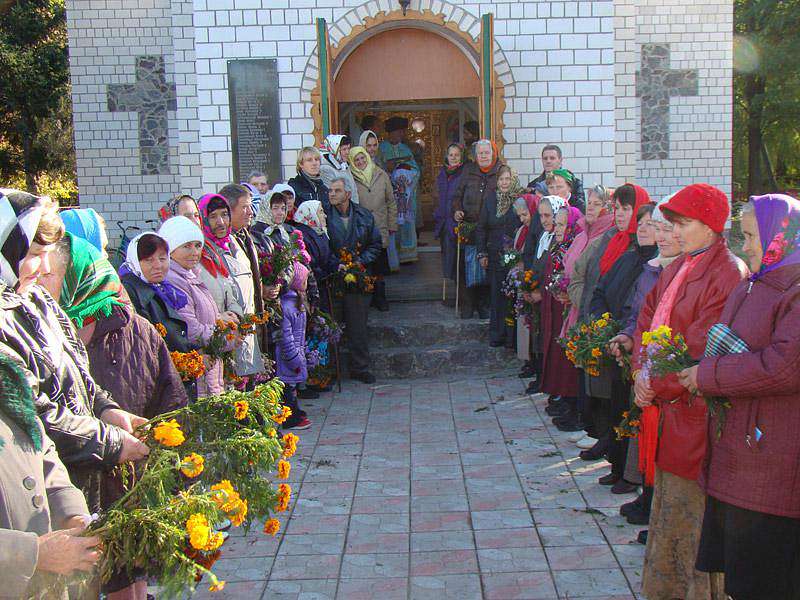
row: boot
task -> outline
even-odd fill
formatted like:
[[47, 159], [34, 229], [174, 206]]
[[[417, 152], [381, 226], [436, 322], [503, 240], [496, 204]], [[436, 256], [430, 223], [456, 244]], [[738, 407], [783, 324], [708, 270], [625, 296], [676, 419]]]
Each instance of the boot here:
[[653, 487], [647, 485], [644, 489], [640, 497], [641, 501], [638, 506], [634, 506], [630, 509], [626, 511], [626, 519], [630, 524], [639, 525], [647, 525], [649, 521], [650, 511], [653, 494]]
[[372, 297], [371, 306], [382, 312], [385, 312], [389, 310], [389, 305], [386, 298], [385, 285], [385, 281], [381, 279], [375, 282], [374, 291]]

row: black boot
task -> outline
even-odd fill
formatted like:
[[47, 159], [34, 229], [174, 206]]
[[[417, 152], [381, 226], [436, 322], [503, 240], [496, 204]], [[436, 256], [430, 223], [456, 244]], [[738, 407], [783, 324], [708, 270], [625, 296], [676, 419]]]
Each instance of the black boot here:
[[596, 444], [591, 449], [582, 451], [579, 455], [580, 459], [586, 461], [593, 461], [602, 459], [607, 451], [608, 445], [608, 438], [603, 438], [598, 440]]
[[639, 525], [646, 525], [649, 523], [650, 511], [653, 494], [653, 487], [647, 485], [644, 489], [640, 497], [641, 501], [639, 505], [633, 507], [627, 511], [626, 518], [630, 524]]

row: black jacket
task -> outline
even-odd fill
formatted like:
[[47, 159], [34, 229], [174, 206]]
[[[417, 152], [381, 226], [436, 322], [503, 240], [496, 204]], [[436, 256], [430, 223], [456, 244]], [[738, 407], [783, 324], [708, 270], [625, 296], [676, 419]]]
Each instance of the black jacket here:
[[155, 325], [159, 323], [164, 326], [167, 332], [165, 340], [170, 351], [184, 352], [199, 349], [199, 345], [190, 341], [188, 337], [188, 329], [187, 325], [173, 308], [167, 305], [161, 298], [157, 296], [152, 288], [140, 278], [132, 273], [127, 273], [120, 278], [137, 313]]
[[318, 234], [313, 228], [304, 224], [293, 222], [290, 224], [302, 233], [306, 248], [312, 259], [311, 267], [317, 282], [321, 284], [329, 277], [337, 272], [339, 263], [338, 256], [331, 250], [329, 237]]
[[513, 244], [513, 238], [520, 225], [520, 221], [512, 205], [502, 217], [497, 218], [497, 196], [494, 192], [483, 205], [475, 232], [475, 237], [478, 254], [487, 256], [489, 260], [488, 270], [493, 271], [500, 268], [500, 256], [505, 246]]
[[59, 456], [67, 468], [74, 485], [82, 489], [90, 510], [99, 510], [101, 473], [117, 464], [122, 447], [120, 430], [99, 420], [104, 410], [119, 407], [109, 394], [98, 386], [89, 371], [88, 357], [85, 349], [69, 319], [55, 301], [44, 289], [37, 286], [24, 298], [0, 281], [0, 343], [30, 371], [36, 409], [48, 435], [55, 443]]
[[635, 244], [618, 259], [607, 273], [601, 277], [594, 291], [590, 305], [589, 312], [596, 316], [609, 312], [617, 320], [621, 320], [626, 317], [623, 310], [629, 297], [634, 290], [636, 282], [643, 270], [644, 264], [655, 256], [657, 252], [657, 246], [647, 246], [641, 247]]
[[351, 202], [349, 210], [349, 223], [346, 228], [338, 210], [329, 204], [325, 210], [328, 223], [328, 230], [330, 238], [330, 248], [337, 257], [340, 250], [344, 247], [353, 254], [353, 259], [367, 266], [371, 265], [378, 257], [382, 251], [382, 239], [371, 212], [357, 204]]
[[453, 197], [453, 212], [464, 211], [464, 221], [477, 223], [483, 206], [496, 192], [497, 172], [501, 164], [499, 160], [487, 173], [483, 173], [476, 163], [467, 163], [463, 169], [463, 174]]
[[[575, 207], [585, 214], [585, 195], [582, 181], [573, 173], [574, 179], [574, 188], [571, 195], [570, 201], [570, 205]], [[531, 189], [538, 183], [546, 180], [546, 173], [542, 172], [537, 178], [528, 183], [528, 187]]]
[[299, 206], [302, 202], [312, 200], [320, 201], [326, 210], [330, 205], [328, 197], [328, 189], [322, 182], [314, 183], [299, 173], [295, 177], [291, 178], [288, 182], [295, 192], [295, 207]]

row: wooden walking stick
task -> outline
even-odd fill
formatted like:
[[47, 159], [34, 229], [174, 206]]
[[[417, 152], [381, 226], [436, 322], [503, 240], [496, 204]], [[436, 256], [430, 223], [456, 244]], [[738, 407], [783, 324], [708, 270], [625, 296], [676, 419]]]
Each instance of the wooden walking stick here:
[[[338, 341], [333, 345], [334, 351], [334, 355], [336, 366], [336, 373], [337, 389], [340, 394], [342, 390], [341, 385], [341, 370], [339, 350]], [[334, 311], [331, 288], [330, 281], [326, 281], [326, 288], [328, 296], [330, 310], [332, 316]]]

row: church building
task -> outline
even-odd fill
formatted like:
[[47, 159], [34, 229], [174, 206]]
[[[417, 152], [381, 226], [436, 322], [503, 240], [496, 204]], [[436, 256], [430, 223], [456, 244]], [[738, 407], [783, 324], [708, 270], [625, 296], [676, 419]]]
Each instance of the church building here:
[[264, 171], [272, 184], [294, 176], [298, 149], [319, 143], [327, 133], [359, 134], [362, 117], [373, 115], [379, 123], [395, 115], [408, 119], [407, 139], [417, 144], [423, 165], [420, 196], [426, 220], [432, 209], [429, 193], [448, 142], [462, 139], [465, 123], [477, 122], [480, 136], [493, 139], [524, 183], [541, 171], [539, 157], [544, 144], [558, 144], [564, 152], [564, 164], [590, 186], [596, 183], [613, 186], [630, 180], [645, 186], [656, 199], [694, 181], [705, 181], [731, 192], [733, 0], [541, 0], [480, 2], [472, 0], [67, 0], [67, 13], [80, 205], [102, 210], [114, 235], [113, 221], [140, 224], [155, 217], [157, 208], [178, 192], [198, 195], [241, 180], [252, 170]]

